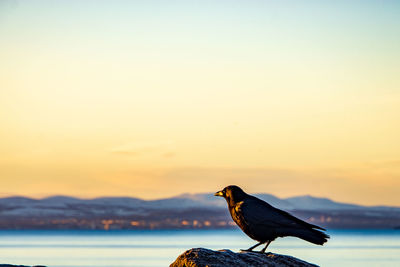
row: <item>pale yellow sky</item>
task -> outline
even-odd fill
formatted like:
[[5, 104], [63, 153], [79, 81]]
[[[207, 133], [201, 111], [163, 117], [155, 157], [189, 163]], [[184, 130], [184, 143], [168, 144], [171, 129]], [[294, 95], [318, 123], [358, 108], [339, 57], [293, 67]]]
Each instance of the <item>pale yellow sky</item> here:
[[[400, 20], [393, 10], [399, 10], [399, 5], [378, 9], [371, 3], [365, 7], [365, 13], [353, 13], [358, 7], [339, 4], [322, 10], [310, 3], [304, 7], [296, 6], [282, 8], [279, 3], [260, 4], [256, 1], [230, 8], [209, 2], [203, 7], [183, 3], [158, 9], [139, 2], [95, 5], [88, 2], [54, 6], [45, 1], [37, 5], [22, 1], [17, 5], [3, 5], [3, 16], [0, 22], [0, 196], [13, 195], [43, 196], [61, 194], [85, 197], [116, 195], [156, 198], [188, 192], [213, 192], [228, 184], [237, 184], [252, 192], [267, 192], [281, 197], [310, 194], [354, 203], [400, 205], [400, 37], [398, 31]], [[375, 25], [367, 25], [369, 12], [375, 12]], [[342, 19], [338, 23], [335, 18], [339, 13]], [[312, 11], [316, 8], [321, 12], [316, 15]]]

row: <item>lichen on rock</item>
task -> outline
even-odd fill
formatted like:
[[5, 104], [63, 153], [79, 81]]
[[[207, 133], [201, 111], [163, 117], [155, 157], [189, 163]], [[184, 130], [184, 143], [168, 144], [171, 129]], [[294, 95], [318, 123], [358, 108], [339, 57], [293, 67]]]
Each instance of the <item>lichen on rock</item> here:
[[290, 256], [271, 253], [245, 252], [236, 253], [229, 250], [222, 250], [216, 251], [203, 248], [194, 248], [183, 252], [169, 267], [223, 267], [227, 266], [244, 267], [258, 267], [262, 266], [275, 267], [316, 267], [318, 266]]

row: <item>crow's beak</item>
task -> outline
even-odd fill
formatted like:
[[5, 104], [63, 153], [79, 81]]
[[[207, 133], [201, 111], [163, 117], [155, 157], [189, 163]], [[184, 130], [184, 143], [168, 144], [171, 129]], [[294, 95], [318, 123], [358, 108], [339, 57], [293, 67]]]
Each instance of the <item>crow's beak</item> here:
[[218, 196], [223, 197], [224, 195], [222, 191], [219, 191], [215, 193], [214, 196]]

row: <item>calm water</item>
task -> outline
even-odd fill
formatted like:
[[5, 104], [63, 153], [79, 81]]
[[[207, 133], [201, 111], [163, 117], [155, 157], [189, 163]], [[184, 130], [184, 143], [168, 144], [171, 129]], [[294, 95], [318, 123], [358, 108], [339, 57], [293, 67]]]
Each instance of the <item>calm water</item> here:
[[[204, 247], [212, 249], [222, 249], [227, 248], [237, 252], [240, 248], [248, 248], [255, 243], [238, 230], [179, 230], [175, 231], [112, 231], [108, 232], [98, 231], [0, 231], [0, 263], [22, 264], [29, 265], [39, 264], [56, 267], [67, 266], [81, 267], [86, 266], [106, 267], [141, 266], [168, 266], [181, 253], [187, 249], [194, 247]], [[316, 246], [294, 238], [278, 239], [270, 245], [269, 250], [276, 253], [293, 255], [307, 261], [323, 266], [400, 266], [400, 230], [333, 230], [329, 232], [331, 239], [324, 247]]]

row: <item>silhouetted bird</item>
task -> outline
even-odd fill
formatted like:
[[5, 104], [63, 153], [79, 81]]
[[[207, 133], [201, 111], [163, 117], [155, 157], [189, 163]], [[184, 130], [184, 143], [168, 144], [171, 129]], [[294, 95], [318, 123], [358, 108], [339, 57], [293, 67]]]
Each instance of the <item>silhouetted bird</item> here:
[[215, 196], [220, 196], [225, 198], [232, 218], [239, 227], [251, 238], [259, 242], [259, 243], [244, 251], [251, 251], [259, 245], [266, 243], [266, 246], [260, 251], [264, 253], [269, 244], [278, 237], [294, 236], [315, 244], [322, 245], [326, 242], [329, 236], [319, 230], [326, 230], [318, 226], [310, 224], [295, 217], [286, 212], [272, 206], [264, 201], [245, 193], [242, 189], [237, 186], [231, 185], [216, 193]]

